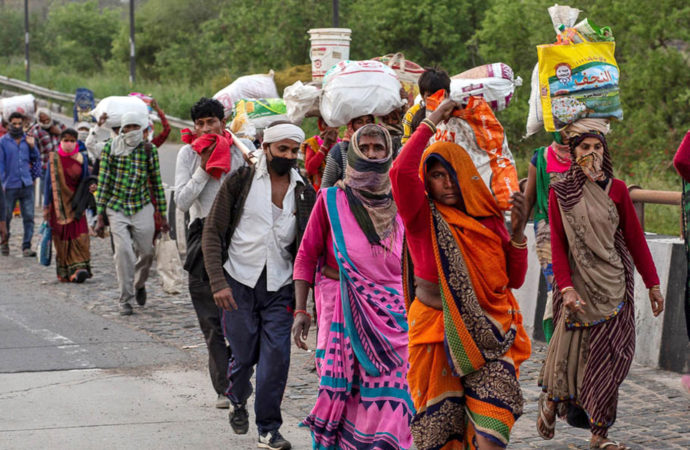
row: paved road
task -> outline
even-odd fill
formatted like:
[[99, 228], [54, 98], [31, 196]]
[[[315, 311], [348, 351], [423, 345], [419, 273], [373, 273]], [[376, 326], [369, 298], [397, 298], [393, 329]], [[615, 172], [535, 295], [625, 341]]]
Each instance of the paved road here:
[[[12, 257], [0, 257], [0, 448], [199, 448], [255, 448], [254, 430], [242, 437], [232, 435], [227, 422], [227, 412], [213, 409], [214, 395], [206, 372], [204, 343], [187, 293], [173, 295], [164, 293], [155, 274], [147, 285], [150, 300], [145, 308], [136, 308], [135, 315], [122, 318], [117, 313], [117, 287], [108, 240], [92, 240], [94, 278], [81, 286], [56, 283], [54, 267], [41, 267], [33, 260], [19, 257], [20, 221], [12, 222]], [[610, 436], [623, 441], [635, 449], [690, 448], [690, 399], [680, 390], [679, 375], [634, 365], [620, 392], [619, 416]], [[525, 413], [513, 430], [510, 448], [588, 448], [586, 431], [573, 429], [559, 421], [555, 440], [544, 441], [536, 435], [537, 399], [539, 392], [536, 381], [544, 351], [544, 345], [535, 343], [532, 357], [521, 367], [521, 382], [526, 400]], [[317, 379], [308, 369], [310, 354], [293, 349], [291, 369], [283, 405], [284, 433], [298, 449], [311, 448], [309, 434], [297, 424], [308, 414], [316, 399]], [[177, 145], [166, 145], [160, 150], [164, 177], [168, 183], [173, 175]]]

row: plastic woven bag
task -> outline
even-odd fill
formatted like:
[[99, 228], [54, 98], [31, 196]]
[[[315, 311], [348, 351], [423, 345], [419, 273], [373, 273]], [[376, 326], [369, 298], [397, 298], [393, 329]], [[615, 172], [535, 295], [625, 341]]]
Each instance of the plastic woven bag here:
[[551, 132], [561, 130], [578, 119], [587, 117], [623, 120], [623, 113], [619, 93], [619, 69], [614, 56], [615, 42], [583, 42], [569, 45], [538, 45], [540, 94], [543, 111], [545, 130]]
[[310, 115], [318, 115], [320, 93], [320, 89], [312, 85], [304, 85], [301, 81], [297, 81], [292, 85], [285, 88], [283, 95], [287, 113], [288, 120], [298, 124], [302, 122], [304, 118]]
[[329, 70], [324, 78], [320, 109], [322, 117], [329, 126], [336, 127], [345, 125], [354, 118], [366, 115], [383, 116], [400, 107], [404, 104], [400, 96], [401, 86], [396, 74], [391, 68], [380, 62], [368, 60], [369, 61], [342, 61]]
[[180, 259], [176, 243], [175, 241], [171, 239], [169, 233], [161, 233], [161, 238], [156, 240], [155, 247], [156, 268], [162, 284], [163, 290], [169, 294], [178, 294], [184, 291], [184, 281], [183, 266]]
[[43, 222], [40, 227], [39, 232], [39, 238], [36, 247], [36, 253], [39, 264], [46, 266], [50, 266], [52, 257], [52, 232], [48, 222]]
[[500, 111], [506, 108], [509, 104], [513, 96], [515, 88], [522, 85], [522, 80], [519, 76], [515, 79], [513, 70], [508, 65], [501, 63], [493, 63], [473, 68], [451, 78], [450, 93], [450, 98], [455, 101], [462, 103], [466, 103], [470, 97], [474, 96], [484, 98], [494, 111]]
[[[514, 159], [508, 145], [503, 128], [486, 101], [479, 97], [471, 97], [465, 109], [455, 111], [452, 116], [447, 122], [438, 124], [436, 133], [429, 141], [430, 145], [436, 142], [453, 142], [465, 149], [470, 156], [480, 176], [493, 195], [500, 209], [507, 212], [511, 207], [511, 197], [513, 193], [519, 191], [517, 172]], [[427, 109], [435, 108], [442, 99], [438, 92], [427, 99]]]
[[408, 105], [414, 104], [414, 99], [419, 93], [418, 80], [424, 72], [424, 68], [418, 64], [406, 59], [403, 53], [396, 53], [394, 54], [388, 54], [381, 57], [373, 58], [373, 60], [382, 62], [395, 71], [402, 86], [407, 96]]

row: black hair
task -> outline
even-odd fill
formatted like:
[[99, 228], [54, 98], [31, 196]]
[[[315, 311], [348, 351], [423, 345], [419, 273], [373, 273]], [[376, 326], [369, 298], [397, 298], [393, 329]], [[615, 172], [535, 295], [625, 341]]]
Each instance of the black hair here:
[[264, 128], [266, 129], [270, 128], [274, 126], [284, 124], [288, 124], [293, 125], [293, 123], [287, 120], [277, 120], [273, 122], [272, 122], [266, 127]]
[[225, 113], [223, 105], [218, 100], [202, 97], [191, 109], [190, 113], [193, 121], [201, 118], [216, 117], [221, 121], [223, 121], [225, 117]]
[[78, 139], [78, 133], [75, 129], [71, 128], [68, 128], [61, 132], [60, 139], [61, 140], [66, 136], [71, 136], [75, 138], [76, 139]]
[[366, 124], [358, 130], [357, 135], [358, 141], [358, 145], [362, 136], [375, 137], [382, 139], [385, 145], [387, 145], [387, 141], [384, 129], [380, 126], [375, 124]]
[[8, 119], [9, 122], [16, 118], [19, 118], [23, 120], [25, 119], [25, 116], [21, 113], [17, 111], [15, 111], [11, 113]]
[[431, 95], [441, 89], [445, 89], [448, 93], [450, 90], [450, 77], [446, 71], [436, 67], [427, 67], [418, 80], [419, 91], [422, 96], [426, 95]]

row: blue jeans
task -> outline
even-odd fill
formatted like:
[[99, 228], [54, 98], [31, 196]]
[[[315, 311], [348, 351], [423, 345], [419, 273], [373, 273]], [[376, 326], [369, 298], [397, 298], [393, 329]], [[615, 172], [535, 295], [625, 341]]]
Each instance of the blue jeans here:
[[22, 244], [22, 249], [31, 249], [31, 242], [34, 230], [34, 185], [17, 188], [9, 188], [5, 190], [6, 206], [6, 224], [9, 232], [14, 207], [17, 200], [19, 201], [24, 230], [24, 234]]

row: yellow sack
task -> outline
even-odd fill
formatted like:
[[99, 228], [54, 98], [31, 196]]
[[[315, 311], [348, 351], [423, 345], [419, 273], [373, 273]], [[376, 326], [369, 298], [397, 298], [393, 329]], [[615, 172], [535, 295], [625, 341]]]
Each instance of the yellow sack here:
[[574, 121], [585, 117], [623, 120], [623, 113], [619, 93], [619, 81], [620, 73], [614, 56], [615, 42], [582, 42], [582, 43], [563, 45], [538, 45], [540, 99], [542, 104], [545, 130], [551, 132], [561, 130]]

